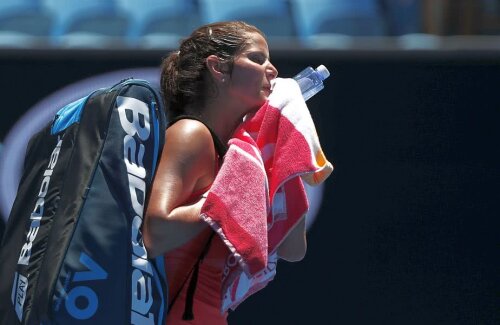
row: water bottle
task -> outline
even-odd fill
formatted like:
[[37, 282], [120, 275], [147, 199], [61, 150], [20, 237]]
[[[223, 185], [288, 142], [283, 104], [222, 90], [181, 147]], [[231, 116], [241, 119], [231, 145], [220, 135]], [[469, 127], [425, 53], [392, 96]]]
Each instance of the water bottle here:
[[324, 88], [323, 80], [324, 80], [330, 76], [330, 72], [328, 70], [323, 64], [314, 69], [311, 67], [306, 68], [295, 76], [293, 78], [298, 83], [305, 101], [306, 101], [313, 96], [318, 92]]

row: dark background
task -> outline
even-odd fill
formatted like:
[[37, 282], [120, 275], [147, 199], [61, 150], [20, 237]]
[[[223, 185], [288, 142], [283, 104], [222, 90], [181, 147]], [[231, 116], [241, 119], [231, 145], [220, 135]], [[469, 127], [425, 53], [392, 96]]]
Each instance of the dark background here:
[[[308, 254], [302, 262], [292, 264], [281, 262], [275, 280], [240, 306], [229, 318], [231, 324], [499, 324], [498, 250], [500, 165], [500, 57], [498, 53], [473, 51], [415, 52], [284, 51], [271, 49], [273, 62], [282, 77], [290, 77], [308, 65], [325, 64], [332, 72], [324, 90], [308, 102], [325, 152], [336, 168], [326, 183], [323, 203], [316, 221], [308, 233]], [[2, 101], [0, 125], [0, 139], [4, 138], [12, 124], [27, 110], [41, 99], [67, 85], [97, 74], [126, 68], [158, 66], [165, 52], [147, 51], [30, 51], [0, 51], [0, 89]]]

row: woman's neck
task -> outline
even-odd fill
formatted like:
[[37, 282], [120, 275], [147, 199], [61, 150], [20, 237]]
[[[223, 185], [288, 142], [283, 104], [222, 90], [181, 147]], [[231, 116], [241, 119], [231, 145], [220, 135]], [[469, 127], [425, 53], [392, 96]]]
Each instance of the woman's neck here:
[[242, 122], [244, 116], [238, 115], [236, 114], [237, 110], [227, 105], [222, 104], [215, 101], [212, 101], [205, 104], [201, 110], [200, 116], [207, 125], [209, 125], [222, 142], [226, 143], [232, 138], [233, 134]]

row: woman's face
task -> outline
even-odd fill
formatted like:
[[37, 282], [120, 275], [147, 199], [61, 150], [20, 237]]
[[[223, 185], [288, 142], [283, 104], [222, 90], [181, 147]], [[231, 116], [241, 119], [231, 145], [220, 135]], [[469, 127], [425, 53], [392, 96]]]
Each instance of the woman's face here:
[[278, 74], [277, 70], [270, 61], [268, 45], [263, 36], [258, 33], [250, 33], [250, 43], [235, 57], [233, 67], [230, 78], [230, 83], [229, 92], [238, 102], [244, 106], [246, 112], [250, 112], [261, 107], [267, 99], [271, 92], [271, 81], [276, 78]]

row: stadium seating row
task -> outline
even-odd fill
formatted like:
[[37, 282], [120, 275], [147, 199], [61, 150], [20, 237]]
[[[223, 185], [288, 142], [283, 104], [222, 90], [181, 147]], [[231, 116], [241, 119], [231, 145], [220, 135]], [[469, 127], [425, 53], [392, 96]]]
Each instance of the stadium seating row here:
[[275, 42], [295, 40], [303, 44], [329, 36], [373, 36], [396, 35], [421, 32], [419, 0], [387, 0], [383, 1], [371, 0], [195, 0], [1, 0], [0, 5], [0, 46], [29, 47], [44, 46], [97, 48], [119, 46], [150, 48], [160, 47], [167, 48], [177, 45], [179, 38], [186, 36], [197, 26], [214, 21], [231, 20], [244, 20], [259, 27]]

